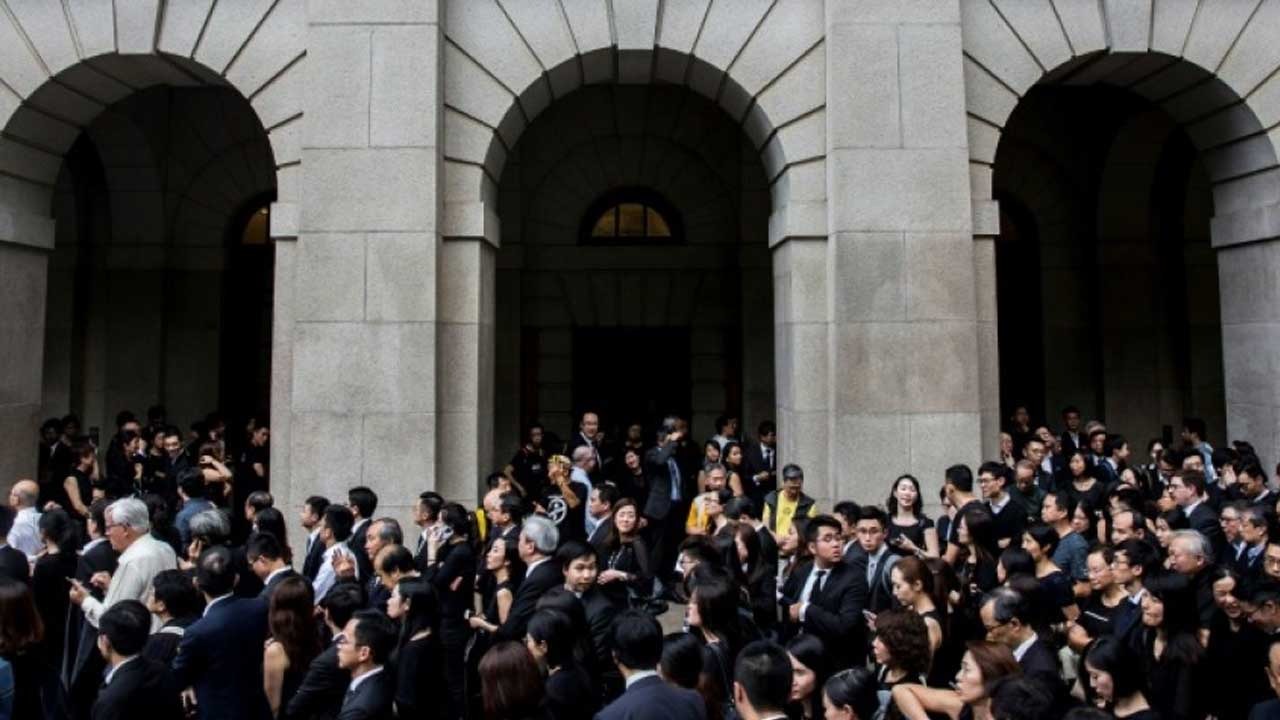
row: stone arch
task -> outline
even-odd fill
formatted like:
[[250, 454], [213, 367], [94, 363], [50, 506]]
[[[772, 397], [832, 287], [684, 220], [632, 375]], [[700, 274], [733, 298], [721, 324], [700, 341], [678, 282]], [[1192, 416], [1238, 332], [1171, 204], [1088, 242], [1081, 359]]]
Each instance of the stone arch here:
[[583, 85], [663, 83], [684, 86], [718, 104], [739, 125], [761, 155], [772, 190], [771, 245], [787, 237], [825, 237], [825, 63], [823, 3], [809, 0], [782, 5], [766, 0], [706, 0], [677, 4], [652, 1], [631, 3], [477, 0], [449, 4], [444, 43], [445, 212], [442, 224], [445, 237], [484, 237], [497, 244], [496, 192], [507, 155], [529, 123], [555, 101]]
[[304, 56], [305, 0], [255, 0], [244, 3], [85, 2], [66, 5], [55, 3], [14, 3], [0, 21], [0, 173], [6, 178], [0, 198], [0, 207], [11, 216], [10, 228], [0, 239], [42, 248], [52, 245], [52, 225], [46, 221], [49, 196], [63, 157], [79, 133], [115, 103], [140, 90], [159, 85], [183, 87], [222, 86], [232, 88], [250, 103], [270, 143], [280, 203], [296, 203], [297, 169], [300, 159], [297, 131], [301, 114], [301, 61]]
[[1087, 85], [1104, 84], [1128, 89], [1158, 106], [1184, 128], [1202, 156], [1213, 185], [1215, 248], [1280, 236], [1280, 216], [1265, 209], [1280, 202], [1280, 167], [1273, 128], [1280, 120], [1280, 50], [1270, 32], [1280, 20], [1280, 2], [1226, 3], [1212, 11], [1197, 13], [1193, 3], [1081, 3], [996, 1], [962, 3], [962, 28], [975, 231], [977, 235], [994, 234], [996, 212], [981, 205], [991, 201], [991, 172], [1002, 131], [1019, 100], [1037, 84]]
[[[1280, 452], [1280, 403], [1275, 380], [1274, 344], [1280, 337], [1280, 312], [1274, 308], [1278, 292], [1273, 269], [1280, 256], [1275, 239], [1280, 236], [1280, 177], [1275, 128], [1280, 121], [1280, 51], [1271, 31], [1280, 20], [1280, 4], [1272, 0], [1206, 5], [1199, 3], [1142, 3], [990, 0], [962, 3], [962, 33], [975, 241], [982, 243], [999, 233], [999, 211], [992, 197], [993, 167], [1011, 113], [1035, 86], [1115, 86], [1148, 101], [1185, 133], [1204, 168], [1211, 191], [1210, 243], [1217, 252], [1222, 333], [1221, 352], [1229, 439], [1249, 437], [1267, 459]], [[979, 344], [983, 364], [997, 364], [995, 340]], [[1000, 395], [997, 385], [983, 386], [984, 403]], [[1247, 284], [1252, 292], [1232, 288]]]

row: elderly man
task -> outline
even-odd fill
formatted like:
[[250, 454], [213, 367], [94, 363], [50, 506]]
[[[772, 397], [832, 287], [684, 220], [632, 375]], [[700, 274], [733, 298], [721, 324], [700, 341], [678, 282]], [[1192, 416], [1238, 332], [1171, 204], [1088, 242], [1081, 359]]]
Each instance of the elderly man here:
[[1203, 534], [1195, 530], [1179, 530], [1172, 533], [1169, 545], [1168, 561], [1169, 569], [1181, 575], [1185, 576], [1195, 591], [1201, 623], [1201, 634], [1207, 643], [1208, 631], [1217, 609], [1214, 599], [1212, 584], [1213, 551], [1209, 541]]
[[591, 480], [591, 473], [595, 472], [597, 468], [596, 454], [592, 448], [583, 444], [573, 450], [571, 458], [573, 465], [570, 477], [571, 481], [583, 484], [588, 489], [584, 498], [589, 495], [594, 486]]
[[561, 566], [551, 558], [559, 545], [560, 535], [556, 526], [548, 517], [534, 516], [525, 520], [519, 536], [518, 547], [519, 558], [526, 564], [526, 575], [515, 596], [506, 620], [494, 634], [495, 641], [520, 640], [524, 637], [527, 625], [535, 610], [539, 598], [553, 588], [563, 585], [564, 578]]
[[[364, 541], [364, 550], [373, 562], [384, 548], [403, 545], [404, 540], [401, 526], [395, 518], [383, 517], [373, 521], [367, 526]], [[385, 612], [387, 602], [390, 596], [390, 589], [385, 587], [375, 571], [369, 577], [362, 579], [366, 586], [367, 607]]]
[[125, 498], [112, 503], [105, 511], [105, 534], [113, 549], [120, 553], [115, 574], [99, 572], [91, 576], [90, 583], [106, 590], [105, 598], [101, 601], [93, 597], [82, 583], [74, 580], [70, 595], [71, 601], [82, 609], [86, 620], [96, 628], [103, 612], [122, 600], [142, 600], [147, 593], [155, 576], [162, 571], [177, 568], [175, 553], [169, 545], [150, 536], [150, 516], [144, 502], [135, 498]]
[[45, 548], [40, 539], [38, 527], [40, 512], [37, 506], [39, 494], [39, 487], [33, 480], [23, 479], [14, 484], [10, 492], [9, 503], [16, 514], [13, 527], [8, 536], [8, 544], [32, 559]]

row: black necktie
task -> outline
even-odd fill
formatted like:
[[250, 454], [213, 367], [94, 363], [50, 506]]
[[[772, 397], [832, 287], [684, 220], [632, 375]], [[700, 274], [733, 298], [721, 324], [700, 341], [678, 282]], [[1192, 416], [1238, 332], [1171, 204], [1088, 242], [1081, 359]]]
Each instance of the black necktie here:
[[824, 578], [828, 571], [826, 570], [817, 570], [816, 572], [814, 584], [810, 593], [809, 602], [812, 602], [820, 595], [823, 585]]

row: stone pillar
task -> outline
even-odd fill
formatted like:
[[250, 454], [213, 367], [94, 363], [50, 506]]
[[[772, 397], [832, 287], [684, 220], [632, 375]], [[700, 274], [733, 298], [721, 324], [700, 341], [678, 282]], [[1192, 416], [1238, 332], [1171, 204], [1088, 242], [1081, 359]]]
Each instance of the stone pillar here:
[[956, 462], [975, 463], [981, 459], [977, 292], [967, 150], [958, 0], [931, 2], [827, 3], [827, 159], [830, 241], [819, 260], [827, 270], [830, 312], [829, 373], [832, 425], [830, 459], [837, 495], [863, 499], [883, 496], [896, 473], [911, 472], [922, 480], [927, 498], [935, 496], [945, 467]]
[[289, 494], [295, 501], [315, 492], [339, 501], [351, 485], [368, 484], [383, 498], [378, 512], [408, 519], [410, 500], [432, 486], [436, 435], [436, 285], [440, 48], [438, 1], [405, 3], [384, 0], [356, 3], [331, 0], [309, 3], [302, 148], [302, 188], [297, 245], [280, 253], [280, 263], [278, 292], [291, 297], [293, 317], [276, 317], [277, 346], [291, 345], [291, 356], [276, 361], [291, 368], [288, 389], [272, 393], [289, 403], [275, 414], [287, 414]]
[[[0, 488], [8, 488], [18, 478], [35, 478], [37, 466], [37, 433], [40, 419], [48, 260], [49, 249], [24, 243], [35, 238], [15, 236], [21, 226], [6, 223], [6, 211], [0, 203], [0, 306], [7, 309], [0, 321]], [[40, 217], [41, 233], [52, 243], [52, 223]]]
[[1225, 446], [1229, 440], [1244, 439], [1254, 444], [1265, 469], [1280, 460], [1280, 281], [1276, 269], [1280, 264], [1280, 240], [1271, 240], [1221, 247], [1217, 250], [1221, 309], [1223, 361], [1227, 423], [1227, 438], [1211, 438], [1215, 446]]

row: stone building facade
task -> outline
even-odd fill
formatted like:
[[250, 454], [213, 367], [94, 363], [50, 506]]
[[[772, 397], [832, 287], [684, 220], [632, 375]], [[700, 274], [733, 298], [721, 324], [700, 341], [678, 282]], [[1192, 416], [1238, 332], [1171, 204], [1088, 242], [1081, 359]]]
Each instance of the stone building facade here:
[[[164, 402], [177, 420], [243, 400], [271, 410], [273, 490], [287, 503], [365, 482], [398, 503], [431, 486], [452, 497], [472, 497], [483, 472], [506, 459], [525, 421], [536, 414], [567, 434], [571, 416], [600, 391], [632, 413], [638, 396], [678, 403], [702, 433], [725, 407], [754, 422], [777, 418], [783, 460], [804, 463], [813, 495], [875, 497], [898, 472], [913, 472], [935, 489], [944, 466], [990, 455], [1003, 416], [1020, 403], [1052, 418], [1068, 402], [1141, 439], [1192, 414], [1208, 419], [1213, 440], [1248, 437], [1268, 460], [1280, 459], [1280, 79], [1279, 0], [198, 0], [8, 0], [0, 33], [0, 479], [34, 473], [38, 420], [74, 409], [108, 435], [115, 410]], [[651, 218], [624, 231], [623, 216]]]

